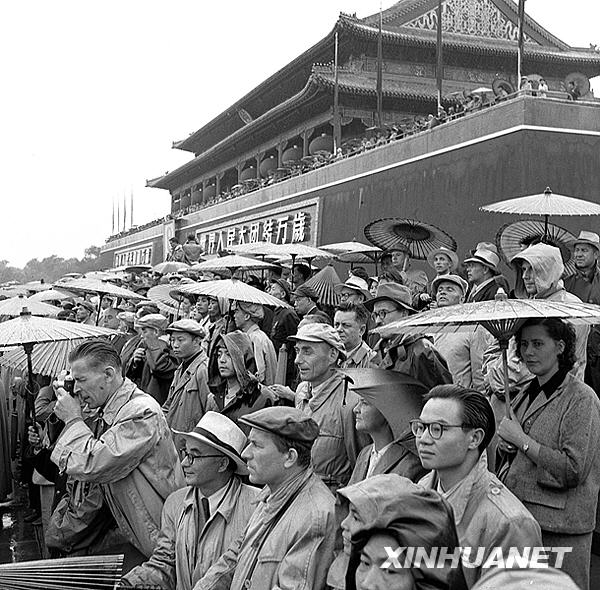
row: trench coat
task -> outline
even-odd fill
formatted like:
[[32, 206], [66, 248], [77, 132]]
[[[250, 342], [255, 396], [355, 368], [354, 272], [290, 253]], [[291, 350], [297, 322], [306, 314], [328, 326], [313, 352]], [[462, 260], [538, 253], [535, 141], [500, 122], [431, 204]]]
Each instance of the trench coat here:
[[[455, 492], [447, 495], [446, 500], [452, 505], [460, 546], [464, 548], [471, 548], [467, 558], [475, 567], [463, 567], [466, 582], [470, 589], [485, 571], [481, 566], [497, 546], [501, 548], [505, 556], [510, 547], [527, 547], [542, 546], [541, 532], [539, 524], [519, 500], [495, 475], [488, 471], [484, 453], [473, 469], [459, 484]], [[419, 485], [436, 490], [439, 482], [436, 471], [432, 471], [419, 481]], [[484, 557], [481, 562], [477, 559], [480, 546]]]
[[336, 531], [334, 497], [312, 469], [308, 468], [292, 478], [272, 495], [267, 487], [259, 495], [257, 508], [251, 517], [244, 533], [221, 557], [195, 586], [193, 590], [322, 590], [332, 558]]
[[124, 581], [134, 586], [155, 586], [166, 589], [191, 590], [195, 584], [220, 557], [225, 551], [244, 531], [254, 508], [260, 489], [242, 483], [240, 477], [233, 476], [231, 487], [216, 511], [207, 522], [202, 511], [198, 509], [197, 488], [189, 486], [176, 491], [168, 497], [163, 508], [161, 533], [156, 547], [149, 561], [137, 567], [124, 576]]
[[354, 409], [359, 400], [358, 394], [350, 390], [344, 392], [344, 379], [338, 372], [317, 387], [310, 388], [308, 382], [300, 383], [296, 392], [295, 406], [317, 422], [320, 432], [313, 445], [311, 454], [314, 470], [332, 490], [347, 484], [361, 448], [367, 444], [367, 439], [356, 432]]
[[162, 407], [168, 424], [170, 428], [184, 432], [191, 432], [206, 411], [207, 401], [209, 393], [208, 382], [207, 359], [203, 349], [185, 370], [181, 364], [175, 371], [167, 399]]
[[540, 524], [543, 530], [563, 534], [582, 534], [594, 531], [596, 508], [600, 486], [600, 402], [592, 389], [568, 373], [562, 383], [548, 399], [541, 392], [531, 406], [525, 411], [519, 409], [519, 404], [527, 393], [523, 392], [513, 400], [513, 405], [517, 408], [516, 416], [523, 428], [524, 432], [541, 445], [539, 459], [537, 465], [521, 452], [517, 452], [504, 479], [506, 485], [524, 504]]
[[101, 485], [105, 499], [119, 528], [128, 541], [147, 557], [151, 555], [159, 535], [161, 513], [165, 499], [174, 491], [184, 486], [184, 480], [178, 456], [167, 424], [159, 405], [152, 397], [138, 389], [131, 381], [125, 379], [122, 385], [107, 401], [100, 412], [107, 428], [99, 438], [95, 438], [91, 430], [82, 420], [74, 421], [66, 426], [58, 439], [51, 456], [61, 472], [65, 472], [77, 480], [93, 482]]

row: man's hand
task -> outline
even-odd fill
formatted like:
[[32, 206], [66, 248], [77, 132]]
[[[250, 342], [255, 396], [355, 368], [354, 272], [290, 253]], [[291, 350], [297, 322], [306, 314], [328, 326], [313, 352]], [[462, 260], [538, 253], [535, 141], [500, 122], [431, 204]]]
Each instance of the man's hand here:
[[136, 348], [133, 354], [133, 360], [137, 362], [144, 362], [146, 353], [145, 349], [140, 347], [141, 348]]
[[42, 441], [40, 436], [37, 424], [34, 426], [28, 426], [28, 441], [32, 448], [34, 453], [35, 454], [39, 453], [43, 447]]
[[290, 388], [284, 385], [278, 384], [269, 385], [269, 389], [279, 398], [286, 399], [290, 401], [295, 401], [295, 392]]
[[78, 399], [74, 398], [61, 387], [55, 389], [57, 400], [54, 409], [54, 414], [66, 424], [77, 419], [83, 419], [82, 414], [81, 407]]

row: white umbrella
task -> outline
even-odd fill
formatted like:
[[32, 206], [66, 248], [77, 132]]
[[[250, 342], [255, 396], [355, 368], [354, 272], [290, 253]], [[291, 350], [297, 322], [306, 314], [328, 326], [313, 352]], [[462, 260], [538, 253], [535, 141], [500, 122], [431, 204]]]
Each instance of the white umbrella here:
[[57, 315], [60, 309], [54, 306], [39, 301], [31, 300], [21, 295], [10, 299], [0, 301], [0, 322], [2, 319], [18, 317], [21, 313], [24, 307], [28, 308], [30, 313], [35, 316], [54, 317]]
[[61, 301], [65, 299], [68, 299], [72, 296], [62, 291], [54, 289], [48, 289], [50, 290], [41, 291], [34, 294], [29, 297], [27, 301], [36, 301], [40, 302], [53, 301]]
[[552, 193], [548, 186], [543, 193], [509, 199], [480, 207], [481, 211], [511, 214], [544, 216], [545, 229], [544, 236], [548, 237], [548, 223], [550, 215], [563, 216], [577, 216], [600, 215], [600, 204], [572, 197]]
[[187, 293], [212, 297], [223, 297], [232, 300], [271, 306], [290, 308], [290, 305], [268, 294], [237, 279], [224, 279], [215, 281], [208, 281], [186, 284], [177, 286], [177, 290], [183, 293]]
[[351, 241], [349, 242], [344, 242], [322, 245], [318, 248], [337, 255], [349, 253], [366, 253], [376, 255], [382, 252], [382, 250], [375, 246], [369, 245], [356, 241]]
[[591, 304], [553, 301], [538, 299], [508, 299], [505, 292], [500, 288], [494, 300], [461, 304], [445, 307], [439, 307], [429, 311], [413, 315], [393, 323], [373, 329], [384, 337], [422, 331], [426, 328], [427, 333], [473, 331], [477, 325], [484, 326], [498, 341], [502, 352], [504, 385], [508, 411], [510, 402], [507, 355], [508, 342], [528, 318], [561, 318], [577, 324], [589, 324], [600, 323], [600, 306]]
[[167, 261], [158, 264], [153, 267], [152, 270], [157, 273], [162, 274], [169, 274], [175, 272], [180, 272], [184, 270], [191, 268], [187, 263], [174, 261]]
[[226, 269], [233, 271], [238, 269], [251, 270], [263, 270], [277, 268], [269, 263], [254, 259], [238, 255], [226, 255], [228, 256], [219, 257], [204, 261], [191, 266], [191, 270], [198, 271], [216, 271]]

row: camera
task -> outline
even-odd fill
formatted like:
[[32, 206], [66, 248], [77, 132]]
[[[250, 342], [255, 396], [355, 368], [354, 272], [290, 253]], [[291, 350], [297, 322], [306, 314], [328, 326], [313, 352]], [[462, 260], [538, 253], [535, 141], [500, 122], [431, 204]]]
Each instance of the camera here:
[[70, 374], [68, 374], [64, 377], [63, 384], [63, 389], [72, 396], [74, 395], [74, 388], [75, 382], [73, 378]]

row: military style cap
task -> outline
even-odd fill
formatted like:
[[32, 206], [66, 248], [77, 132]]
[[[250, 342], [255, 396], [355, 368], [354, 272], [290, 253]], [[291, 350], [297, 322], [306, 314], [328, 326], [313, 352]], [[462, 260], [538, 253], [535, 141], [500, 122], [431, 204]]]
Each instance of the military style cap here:
[[295, 441], [310, 448], [319, 434], [319, 426], [311, 417], [305, 414], [300, 410], [295, 408], [280, 406], [265, 408], [239, 418], [238, 421], [253, 428], [255, 428]]
[[338, 332], [330, 325], [322, 323], [311, 323], [300, 326], [296, 335], [288, 337], [288, 340], [294, 341], [313, 342], [323, 342], [330, 345], [345, 356], [345, 348], [341, 340]]
[[205, 332], [200, 324], [194, 320], [188, 319], [181, 319], [169, 325], [166, 331], [167, 333], [178, 332], [183, 332], [191, 334], [202, 338], [205, 336]]
[[163, 331], [167, 327], [168, 321], [166, 317], [161, 314], [148, 314], [136, 320], [135, 325], [140, 328], [148, 327], [158, 329], [156, 330]]

